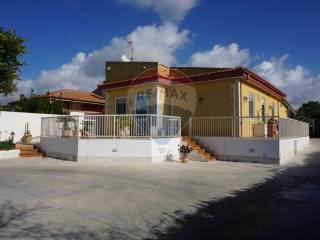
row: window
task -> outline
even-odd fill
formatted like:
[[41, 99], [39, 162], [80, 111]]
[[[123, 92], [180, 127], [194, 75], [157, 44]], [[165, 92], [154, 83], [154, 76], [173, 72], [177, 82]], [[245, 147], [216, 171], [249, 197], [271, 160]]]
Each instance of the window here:
[[266, 120], [266, 111], [265, 104], [266, 106], [266, 101], [265, 97], [262, 97], [261, 100], [261, 113], [263, 122], [267, 121]]
[[126, 114], [127, 112], [127, 97], [120, 97], [116, 98], [116, 114]]
[[248, 98], [249, 108], [249, 117], [254, 117], [254, 94], [250, 93], [249, 94]]
[[147, 114], [148, 112], [148, 99], [146, 95], [142, 94], [138, 94], [136, 97], [136, 114]]
[[275, 103], [272, 103], [271, 106], [271, 114], [273, 118], [275, 115]]

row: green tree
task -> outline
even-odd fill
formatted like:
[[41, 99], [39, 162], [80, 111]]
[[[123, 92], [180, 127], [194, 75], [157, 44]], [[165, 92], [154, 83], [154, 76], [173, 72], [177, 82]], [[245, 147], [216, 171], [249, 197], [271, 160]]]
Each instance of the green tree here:
[[316, 101], [308, 101], [310, 102], [303, 103], [299, 108], [296, 113], [296, 118], [299, 119], [308, 119], [306, 120], [315, 119], [320, 119], [320, 102]]
[[310, 125], [310, 136], [313, 137], [320, 137], [320, 102], [316, 101], [308, 101], [310, 102], [303, 103], [301, 107], [297, 110], [296, 119], [301, 120], [308, 121]]
[[16, 81], [21, 80], [19, 75], [20, 69], [25, 63], [21, 60], [21, 56], [27, 52], [27, 49], [25, 45], [25, 39], [20, 37], [16, 35], [15, 31], [11, 30], [7, 31], [3, 30], [0, 26], [0, 95], [2, 94], [7, 95], [13, 93], [16, 89]]
[[59, 99], [52, 98], [52, 99], [45, 98], [39, 95], [32, 94], [29, 98], [23, 95], [20, 96], [20, 100], [13, 105], [12, 105], [11, 109], [12, 111], [23, 112], [38, 113], [55, 114], [64, 114], [68, 113], [64, 111], [64, 107], [63, 102]]

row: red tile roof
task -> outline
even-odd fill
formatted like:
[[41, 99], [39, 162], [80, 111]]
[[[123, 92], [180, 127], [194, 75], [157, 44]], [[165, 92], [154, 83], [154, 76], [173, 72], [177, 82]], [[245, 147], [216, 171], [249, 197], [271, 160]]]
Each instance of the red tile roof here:
[[100, 96], [91, 92], [87, 92], [75, 90], [67, 89], [64, 89], [60, 90], [52, 92], [48, 92], [47, 94], [43, 95], [43, 97], [49, 97], [60, 98], [64, 100], [76, 101], [92, 103], [99, 104], [104, 104], [105, 102], [103, 98], [103, 97]]
[[132, 79], [125, 80], [113, 82], [99, 84], [97, 89], [108, 89], [124, 87], [146, 83], [155, 82], [159, 82], [166, 85], [171, 85], [185, 83], [194, 83], [215, 80], [221, 79], [228, 78], [240, 77], [252, 84], [269, 92], [279, 98], [283, 98], [287, 95], [270, 83], [252, 71], [246, 68], [240, 67], [234, 68], [224, 68], [211, 72], [204, 73], [191, 75], [187, 76], [164, 76], [158, 73], [154, 73], [149, 75], [140, 76], [136, 78]]

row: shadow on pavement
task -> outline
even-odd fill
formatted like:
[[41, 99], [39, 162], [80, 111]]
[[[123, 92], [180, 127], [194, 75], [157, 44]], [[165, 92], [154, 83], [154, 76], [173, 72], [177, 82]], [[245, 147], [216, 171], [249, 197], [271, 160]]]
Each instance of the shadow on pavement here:
[[73, 228], [72, 231], [68, 230], [64, 227], [60, 227], [53, 223], [39, 223], [30, 221], [30, 217], [36, 212], [49, 209], [49, 208], [41, 205], [30, 208], [23, 204], [16, 205], [9, 201], [7, 201], [0, 205], [0, 239], [46, 239], [57, 239], [80, 240], [91, 240], [114, 239], [140, 239], [138, 231], [130, 233], [122, 229], [116, 227], [104, 228], [100, 231], [94, 232], [89, 230], [84, 226], [78, 226]]
[[[59, 226], [53, 223], [35, 223], [30, 220], [36, 212], [48, 210], [48, 207], [40, 205], [31, 208], [21, 204], [15, 204], [9, 201], [0, 204], [0, 239], [84, 239], [88, 240], [109, 239], [201, 239], [320, 239], [320, 233], [318, 229], [320, 213], [320, 148], [319, 151], [306, 154], [305, 165], [301, 166], [293, 166], [275, 174], [273, 178], [242, 191], [235, 191], [232, 196], [217, 201], [201, 202], [196, 205], [197, 211], [193, 214], [186, 214], [181, 211], [177, 211], [173, 214], [164, 214], [163, 220], [156, 225], [149, 223], [147, 219], [143, 219], [147, 228], [144, 230], [133, 224], [129, 224], [123, 228], [115, 226], [105, 226], [100, 231], [92, 232], [85, 226], [77, 226], [73, 228], [69, 226]], [[148, 238], [144, 236], [154, 236]]]
[[318, 228], [320, 221], [320, 149], [316, 152], [306, 154], [305, 165], [301, 166], [293, 166], [281, 172], [276, 173], [275, 177], [263, 183], [258, 184], [247, 190], [234, 192], [232, 196], [216, 201], [198, 203], [196, 214], [186, 214], [180, 212], [170, 215], [173, 224], [164, 231], [161, 230], [156, 226], [151, 230], [157, 239], [269, 239], [320, 239], [320, 232]]

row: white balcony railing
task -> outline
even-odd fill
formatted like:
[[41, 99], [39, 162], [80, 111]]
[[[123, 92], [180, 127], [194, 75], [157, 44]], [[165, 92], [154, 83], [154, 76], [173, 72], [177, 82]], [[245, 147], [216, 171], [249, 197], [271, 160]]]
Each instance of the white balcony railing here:
[[72, 116], [63, 116], [42, 118], [41, 127], [41, 137], [68, 138], [118, 138], [122, 137], [126, 138], [135, 137], [181, 137], [181, 121], [180, 117], [173, 116], [155, 115], [146, 114], [148, 115], [94, 115]]
[[226, 117], [191, 117], [189, 121], [189, 135], [196, 137], [223, 137], [246, 138], [260, 137], [267, 138], [279, 138], [300, 137], [309, 136], [309, 124], [305, 122], [299, 121], [293, 119], [274, 117], [237, 117], [230, 116]]
[[282, 138], [302, 137], [309, 136], [309, 133], [310, 127], [309, 123], [292, 119], [284, 118], [279, 118], [279, 137]]

